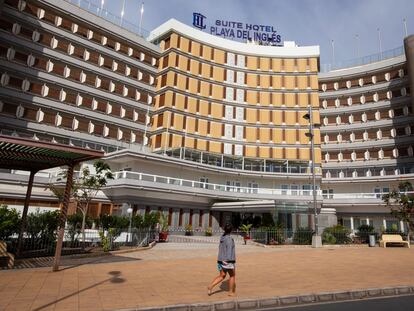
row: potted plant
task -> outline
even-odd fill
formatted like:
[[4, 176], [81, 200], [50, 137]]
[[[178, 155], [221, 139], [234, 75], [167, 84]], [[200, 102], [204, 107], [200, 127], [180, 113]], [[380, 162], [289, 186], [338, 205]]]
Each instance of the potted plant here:
[[240, 226], [240, 230], [244, 233], [243, 234], [244, 243], [247, 244], [247, 240], [251, 239], [250, 238], [250, 230], [252, 226], [252, 224], [243, 224]]
[[168, 222], [168, 217], [163, 213], [161, 213], [160, 212], [158, 221], [160, 225], [159, 240], [159, 242], [166, 242], [168, 238], [168, 227], [169, 229]]
[[208, 236], [212, 236], [212, 227], [208, 227], [205, 232], [205, 235]]
[[185, 235], [188, 236], [192, 236], [193, 234], [193, 228], [191, 224], [187, 224], [185, 227]]

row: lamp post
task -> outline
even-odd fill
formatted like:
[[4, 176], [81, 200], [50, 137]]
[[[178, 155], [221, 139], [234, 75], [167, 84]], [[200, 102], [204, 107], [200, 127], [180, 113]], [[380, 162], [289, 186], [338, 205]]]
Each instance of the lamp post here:
[[129, 225], [127, 237], [126, 241], [128, 244], [129, 240], [129, 237], [131, 234], [132, 217], [132, 215], [133, 210], [130, 206], [127, 210], [127, 212], [129, 216]]
[[303, 118], [309, 121], [309, 132], [305, 135], [310, 138], [311, 146], [311, 160], [312, 182], [313, 206], [314, 213], [314, 217], [315, 233], [312, 237], [312, 247], [322, 247], [321, 237], [319, 234], [318, 216], [317, 207], [316, 179], [315, 172], [315, 160], [314, 139], [313, 122], [312, 107], [310, 104], [308, 108], [308, 113], [303, 116]]

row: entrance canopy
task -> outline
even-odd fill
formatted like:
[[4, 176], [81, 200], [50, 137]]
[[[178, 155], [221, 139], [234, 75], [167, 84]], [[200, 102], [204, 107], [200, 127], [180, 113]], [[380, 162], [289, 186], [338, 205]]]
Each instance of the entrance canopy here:
[[4, 168], [31, 171], [37, 171], [60, 166], [101, 158], [105, 154], [102, 152], [59, 144], [45, 142], [41, 142], [33, 140], [16, 137], [0, 135], [0, 168]]

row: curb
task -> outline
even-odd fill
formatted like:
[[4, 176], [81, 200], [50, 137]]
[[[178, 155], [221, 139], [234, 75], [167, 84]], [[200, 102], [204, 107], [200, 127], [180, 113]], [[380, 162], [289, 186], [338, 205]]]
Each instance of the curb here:
[[325, 292], [296, 295], [281, 296], [270, 298], [237, 300], [220, 302], [185, 304], [143, 308], [118, 309], [117, 311], [217, 311], [246, 310], [268, 309], [272, 308], [305, 305], [316, 303], [320, 303], [339, 302], [352, 300], [385, 297], [401, 295], [414, 295], [414, 285], [412, 286], [404, 286], [377, 288], [361, 289], [357, 290], [341, 291]]
[[[249, 241], [247, 244], [253, 245], [259, 247], [266, 248], [287, 249], [317, 249], [312, 247], [312, 245], [293, 245], [289, 244], [281, 245], [268, 245], [252, 241]], [[369, 248], [369, 244], [325, 244], [319, 249], [346, 248]]]

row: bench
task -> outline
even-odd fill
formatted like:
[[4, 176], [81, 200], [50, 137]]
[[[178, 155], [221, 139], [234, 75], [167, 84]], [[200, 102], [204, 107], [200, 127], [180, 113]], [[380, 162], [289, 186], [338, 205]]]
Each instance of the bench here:
[[0, 269], [3, 268], [7, 268], [12, 269], [14, 265], [14, 255], [10, 253], [7, 252], [7, 245], [4, 241], [0, 241]]
[[387, 244], [397, 244], [407, 245], [408, 248], [410, 248], [410, 245], [408, 241], [404, 241], [401, 236], [402, 235], [394, 234], [384, 234], [381, 239], [380, 242], [380, 247], [382, 247], [386, 248]]

